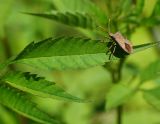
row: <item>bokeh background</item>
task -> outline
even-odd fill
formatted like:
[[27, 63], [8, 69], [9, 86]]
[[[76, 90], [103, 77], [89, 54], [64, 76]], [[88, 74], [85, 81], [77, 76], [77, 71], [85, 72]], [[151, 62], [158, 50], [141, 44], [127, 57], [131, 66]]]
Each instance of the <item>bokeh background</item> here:
[[[82, 70], [58, 71], [46, 72], [38, 70], [22, 65], [15, 65], [15, 70], [29, 71], [40, 74], [40, 75], [44, 76], [49, 80], [55, 81], [58, 85], [62, 87], [68, 92], [82, 98], [92, 99], [94, 101], [91, 103], [76, 103], [60, 100], [45, 99], [34, 97], [33, 100], [45, 111], [54, 116], [58, 119], [64, 121], [68, 124], [115, 124], [116, 118], [115, 110], [110, 111], [106, 111], [106, 105], [105, 101], [107, 93], [112, 84], [111, 83], [111, 77], [109, 73], [102, 67], [95, 67], [88, 69]], [[81, 33], [77, 30], [68, 26], [52, 21], [46, 19], [40, 18], [35, 17], [24, 14], [21, 12], [46, 12], [54, 9], [54, 5], [52, 0], [0, 0], [0, 62], [4, 61], [8, 58], [12, 56], [16, 55], [28, 44], [33, 41], [39, 41], [46, 38], [51, 37], [56, 37], [64, 35], [71, 35], [82, 36], [87, 34]], [[145, 102], [143, 98], [141, 93], [137, 93], [136, 95], [125, 104], [123, 119], [123, 124], [160, 124], [160, 113], [156, 110], [150, 105]], [[136, 30], [132, 35], [131, 40], [134, 45], [156, 41], [160, 40], [160, 27], [156, 26], [149, 29], [145, 27], [140, 26]], [[152, 62], [159, 58], [159, 49], [155, 47], [132, 55], [128, 57], [127, 62], [129, 63], [131, 62], [140, 69], [144, 68]], [[35, 124], [35, 122], [22, 117], [2, 106], [0, 106], [0, 124]], [[156, 0], [145, 0], [145, 5], [143, 13], [146, 17], [150, 15], [155, 5]], [[154, 83], [160, 83], [158, 79], [156, 82], [149, 82], [145, 83], [144, 87], [149, 88], [153, 87]], [[123, 81], [128, 81], [130, 74], [129, 70], [124, 70], [126, 78], [123, 79]], [[93, 0], [99, 6], [104, 6], [100, 3], [104, 0]], [[138, 78], [133, 81], [138, 83]], [[87, 37], [91, 37], [89, 34]]]

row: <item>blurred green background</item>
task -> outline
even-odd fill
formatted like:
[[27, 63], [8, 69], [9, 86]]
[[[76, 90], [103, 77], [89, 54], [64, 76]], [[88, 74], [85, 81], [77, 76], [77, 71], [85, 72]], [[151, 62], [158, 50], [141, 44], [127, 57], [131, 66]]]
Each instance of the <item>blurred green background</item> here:
[[[102, 67], [96, 67], [84, 70], [65, 71], [61, 72], [57, 71], [49, 72], [40, 71], [32, 68], [21, 65], [16, 65], [16, 70], [30, 71], [35, 72], [46, 77], [49, 80], [55, 81], [58, 85], [62, 87], [68, 92], [82, 98], [88, 98], [94, 101], [91, 103], [75, 103], [64, 101], [55, 100], [49, 99], [45, 99], [34, 97], [33, 100], [45, 111], [63, 121], [69, 124], [115, 124], [116, 119], [114, 110], [107, 112], [106, 113], [104, 100], [109, 89], [111, 85], [111, 78], [109, 73]], [[86, 35], [79, 32], [77, 30], [59, 23], [44, 19], [30, 16], [20, 13], [23, 12], [46, 12], [54, 9], [54, 6], [52, 0], [0, 0], [0, 62], [5, 61], [8, 57], [16, 55], [28, 44], [33, 41], [39, 41], [46, 38], [51, 37], [57, 37], [63, 35]], [[141, 93], [137, 93], [125, 106], [124, 114], [123, 119], [123, 124], [160, 124], [160, 113], [157, 111], [144, 101]], [[141, 52], [137, 53], [130, 56], [127, 60], [128, 63], [131, 62], [138, 66], [139, 69], [143, 69], [152, 62], [156, 60], [159, 56], [157, 48], [152, 48]], [[131, 40], [134, 45], [145, 43], [152, 41], [159, 40], [160, 38], [157, 34], [160, 32], [160, 28], [157, 26], [149, 30], [146, 28], [140, 26], [132, 35]], [[0, 107], [0, 124], [29, 124], [36, 123], [21, 117], [13, 112], [1, 106]], [[145, 0], [144, 15], [149, 16], [153, 9], [156, 2], [156, 0]], [[144, 87], [148, 88], [153, 87], [154, 83], [150, 82], [146, 82]], [[130, 72], [127, 70], [123, 70], [128, 74], [127, 78], [123, 79], [124, 83], [128, 81]], [[94, 0], [100, 7], [103, 0]], [[10, 50], [6, 52], [4, 46], [6, 43]], [[136, 83], [138, 79], [135, 79], [134, 82]]]

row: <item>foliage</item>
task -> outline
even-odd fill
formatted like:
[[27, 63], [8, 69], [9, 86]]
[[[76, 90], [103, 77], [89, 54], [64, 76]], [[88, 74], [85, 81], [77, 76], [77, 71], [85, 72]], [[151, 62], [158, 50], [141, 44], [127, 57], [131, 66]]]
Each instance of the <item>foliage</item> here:
[[[100, 6], [89, 0], [53, 0], [53, 2], [48, 4], [54, 7], [48, 12], [22, 12], [25, 14], [43, 18], [62, 24], [61, 26], [67, 29], [70, 27], [72, 31], [70, 32], [76, 31], [79, 33], [79, 37], [74, 35], [70, 36], [68, 35], [55, 38], [47, 38], [47, 39], [29, 43], [22, 51], [15, 56], [11, 56], [8, 45], [8, 41], [4, 38], [2, 38], [6, 55], [8, 59], [0, 65], [0, 74], [1, 72], [0, 81], [0, 104], [26, 117], [39, 123], [50, 124], [64, 123], [57, 121], [56, 117], [54, 118], [50, 115], [37, 107], [33, 100], [30, 97], [36, 96], [44, 98], [64, 100], [82, 103], [91, 102], [89, 98], [85, 99], [81, 99], [68, 93], [52, 81], [49, 81], [46, 77], [38, 76], [38, 73], [31, 73], [32, 69], [28, 72], [24, 69], [23, 71], [17, 68], [19, 64], [29, 65], [40, 71], [50, 72], [55, 71], [82, 70], [98, 66], [104, 67], [105, 71], [109, 73], [112, 81], [112, 88], [107, 93], [106, 97], [102, 101], [106, 102], [106, 106], [107, 110], [122, 106], [137, 93], [140, 91], [144, 94], [144, 98], [159, 111], [160, 98], [159, 85], [151, 89], [141, 89], [142, 84], [144, 84], [148, 81], [157, 79], [158, 78], [160, 63], [159, 59], [144, 69], [142, 69], [135, 75], [131, 74], [132, 80], [137, 78], [141, 81], [135, 86], [130, 85], [135, 81], [130, 80], [128, 84], [125, 78], [130, 77], [129, 73], [126, 73], [126, 77], [123, 77], [122, 73], [122, 69], [126, 69], [126, 72], [132, 72], [136, 70], [136, 68], [133, 63], [131, 68], [127, 68], [124, 63], [127, 57], [123, 58], [118, 58], [109, 53], [110, 49], [109, 44], [114, 40], [108, 39], [101, 40], [104, 36], [104, 32], [96, 30], [98, 26], [103, 27], [110, 33], [109, 31], [115, 32], [119, 31], [130, 40], [131, 36], [138, 27], [143, 25], [147, 28], [158, 25], [160, 22], [160, 4], [160, 0], [158, 0], [150, 16], [146, 18], [143, 12], [145, 0], [141, 0], [131, 1], [133, 0], [105, 1], [101, 1], [104, 6]], [[132, 56], [133, 53], [137, 53], [151, 47], [156, 46], [160, 42], [153, 42], [149, 43], [142, 43], [137, 45], [133, 45], [133, 52], [128, 56]], [[39, 35], [43, 34], [43, 30], [39, 30]], [[118, 123], [121, 124], [121, 118], [118, 118]], [[119, 54], [124, 54], [122, 49]], [[109, 25], [110, 21], [111, 19], [111, 28]], [[121, 115], [121, 111], [117, 113]], [[9, 0], [9, 5], [11, 4]], [[48, 28], [47, 26], [43, 26]]]

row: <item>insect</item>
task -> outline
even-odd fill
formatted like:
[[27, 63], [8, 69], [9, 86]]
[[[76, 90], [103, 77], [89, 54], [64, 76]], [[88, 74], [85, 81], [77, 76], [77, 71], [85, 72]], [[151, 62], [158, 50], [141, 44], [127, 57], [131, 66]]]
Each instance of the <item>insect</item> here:
[[111, 40], [112, 41], [108, 42], [107, 46], [109, 50], [107, 53], [109, 52], [111, 53], [109, 57], [109, 59], [110, 59], [112, 55], [113, 55], [119, 58], [123, 58], [127, 55], [131, 54], [133, 50], [133, 47], [131, 42], [125, 38], [123, 36], [120, 32], [116, 32], [115, 34], [111, 33], [108, 33], [109, 37]]
[[[110, 60], [112, 56], [113, 55], [119, 58], [123, 58], [127, 55], [131, 54], [133, 51], [133, 47], [131, 42], [125, 38], [123, 36], [120, 32], [112, 33], [111, 34], [109, 30], [109, 32], [105, 29], [101, 27], [100, 27], [103, 31], [107, 32], [108, 36], [107, 38], [111, 41], [107, 43], [108, 50], [106, 54], [110, 53], [109, 58]], [[108, 23], [108, 28], [110, 31], [110, 27], [109, 25], [110, 23]], [[110, 20], [108, 21], [110, 22]]]

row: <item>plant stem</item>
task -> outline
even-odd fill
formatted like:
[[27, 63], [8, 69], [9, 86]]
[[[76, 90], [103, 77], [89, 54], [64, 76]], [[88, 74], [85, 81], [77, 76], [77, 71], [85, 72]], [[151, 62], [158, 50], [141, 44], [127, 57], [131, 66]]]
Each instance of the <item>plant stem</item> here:
[[123, 106], [121, 105], [117, 107], [117, 124], [122, 124], [122, 118], [123, 110]]
[[[119, 83], [121, 80], [122, 71], [123, 65], [125, 61], [126, 58], [121, 58], [116, 69], [109, 68], [110, 73], [111, 71], [112, 78], [112, 82], [115, 84]], [[117, 124], [122, 124], [122, 120], [123, 110], [123, 105], [121, 105], [116, 108], [117, 120]], [[107, 69], [107, 65], [105, 68]]]
[[[122, 72], [122, 68], [126, 58], [122, 58], [122, 60], [121, 58], [118, 65], [117, 74], [117, 78], [115, 83], [119, 83], [121, 79]], [[118, 106], [116, 110], [117, 112], [117, 124], [122, 124], [122, 120], [123, 110], [123, 105], [119, 105], [121, 106]]]

